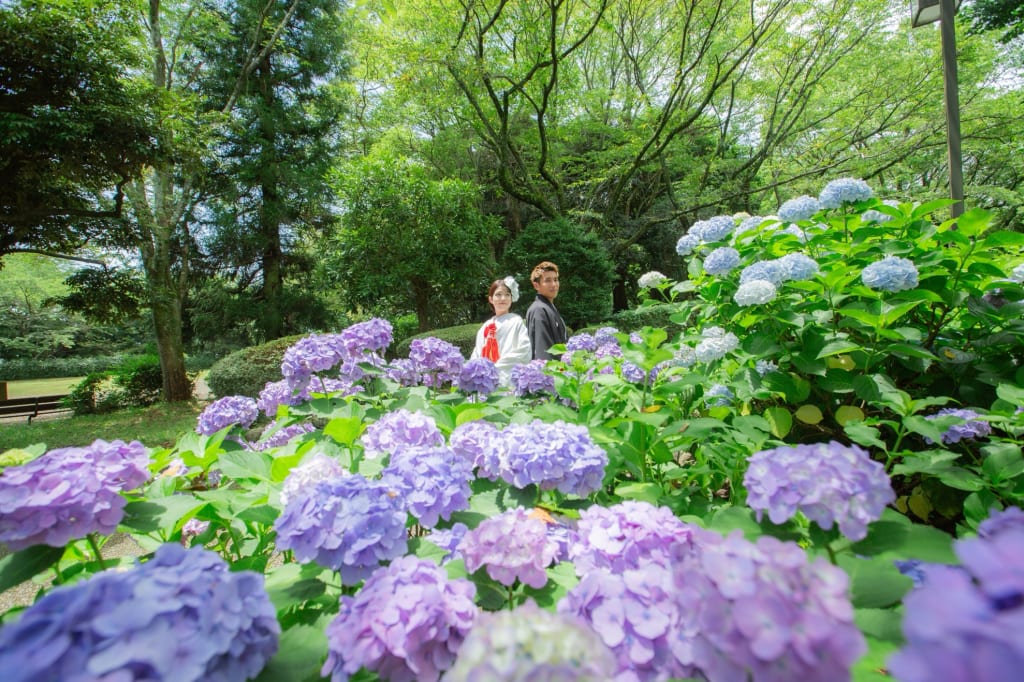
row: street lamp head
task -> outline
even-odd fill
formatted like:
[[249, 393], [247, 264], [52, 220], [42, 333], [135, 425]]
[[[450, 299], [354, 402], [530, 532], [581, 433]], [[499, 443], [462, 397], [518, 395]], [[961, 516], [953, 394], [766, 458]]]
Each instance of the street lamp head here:
[[[912, 27], [920, 27], [938, 21], [941, 17], [941, 4], [940, 0], [913, 0], [912, 15]], [[954, 15], [958, 11], [962, 0], [955, 0], [955, 5], [953, 11]]]

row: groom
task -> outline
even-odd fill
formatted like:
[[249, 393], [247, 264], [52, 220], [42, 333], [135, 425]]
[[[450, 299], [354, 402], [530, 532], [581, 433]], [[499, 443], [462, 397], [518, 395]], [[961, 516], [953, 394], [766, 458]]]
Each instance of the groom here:
[[532, 348], [533, 359], [556, 359], [547, 351], [552, 345], [567, 343], [567, 335], [564, 321], [553, 302], [559, 292], [560, 283], [558, 266], [553, 263], [544, 260], [531, 271], [531, 281], [537, 293], [536, 299], [529, 307], [526, 317], [527, 328]]

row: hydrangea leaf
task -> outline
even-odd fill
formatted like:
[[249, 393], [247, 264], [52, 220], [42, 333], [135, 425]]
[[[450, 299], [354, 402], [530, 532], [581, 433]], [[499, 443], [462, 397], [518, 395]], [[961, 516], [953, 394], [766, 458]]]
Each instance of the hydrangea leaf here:
[[357, 417], [351, 416], [347, 417], [337, 417], [330, 420], [324, 428], [324, 434], [337, 442], [347, 446], [351, 446], [359, 436], [363, 429], [363, 420]]
[[125, 507], [125, 514], [119, 526], [132, 531], [143, 533], [149, 533], [160, 532], [166, 534], [170, 534], [183, 519], [197, 509], [207, 503], [190, 495], [176, 495], [155, 500], [130, 502]]
[[793, 423], [793, 419], [788, 409], [777, 406], [767, 408], [763, 413], [765, 418], [769, 423], [772, 435], [778, 438], [784, 438], [790, 432]]
[[[277, 653], [255, 679], [258, 682], [271, 682], [281, 680], [297, 680], [318, 679], [320, 665], [327, 652], [327, 638], [325, 632], [325, 624], [318, 623], [311, 625], [294, 625], [283, 632], [280, 638], [280, 647]], [[321, 620], [327, 620], [326, 616]]]
[[3, 592], [32, 578], [56, 563], [64, 553], [64, 547], [51, 547], [47, 545], [37, 545], [6, 556], [0, 559], [0, 592]]
[[243, 451], [225, 453], [220, 456], [218, 466], [225, 476], [234, 479], [253, 479], [267, 481], [272, 481], [271, 467], [273, 462], [269, 454], [245, 450]]
[[913, 586], [912, 579], [902, 574], [891, 559], [883, 557], [862, 558], [846, 555], [839, 559], [839, 566], [844, 569], [850, 577], [851, 582], [850, 587], [851, 601], [855, 608], [882, 608], [898, 603]]

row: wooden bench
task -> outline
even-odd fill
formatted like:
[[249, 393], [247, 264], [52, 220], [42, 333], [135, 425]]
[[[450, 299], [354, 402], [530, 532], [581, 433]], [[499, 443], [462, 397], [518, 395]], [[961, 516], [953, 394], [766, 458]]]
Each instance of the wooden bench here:
[[27, 422], [31, 423], [32, 419], [42, 414], [66, 411], [70, 409], [64, 402], [67, 394], [18, 398], [0, 401], [0, 418], [7, 417], [27, 417]]

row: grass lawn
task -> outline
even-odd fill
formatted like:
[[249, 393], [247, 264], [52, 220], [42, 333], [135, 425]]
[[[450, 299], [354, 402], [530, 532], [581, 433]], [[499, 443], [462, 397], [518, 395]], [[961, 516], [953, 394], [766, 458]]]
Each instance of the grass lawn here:
[[198, 415], [205, 405], [194, 401], [189, 403], [158, 404], [145, 408], [134, 408], [103, 415], [63, 416], [35, 420], [30, 424], [20, 421], [0, 423], [0, 451], [45, 442], [47, 449], [72, 446], [85, 446], [98, 439], [110, 441], [119, 439], [126, 441], [137, 440], [149, 447], [169, 447], [183, 434], [194, 429]]
[[49, 395], [57, 395], [69, 393], [84, 377], [65, 377], [61, 378], [51, 378], [13, 381], [7, 381], [8, 399]]

